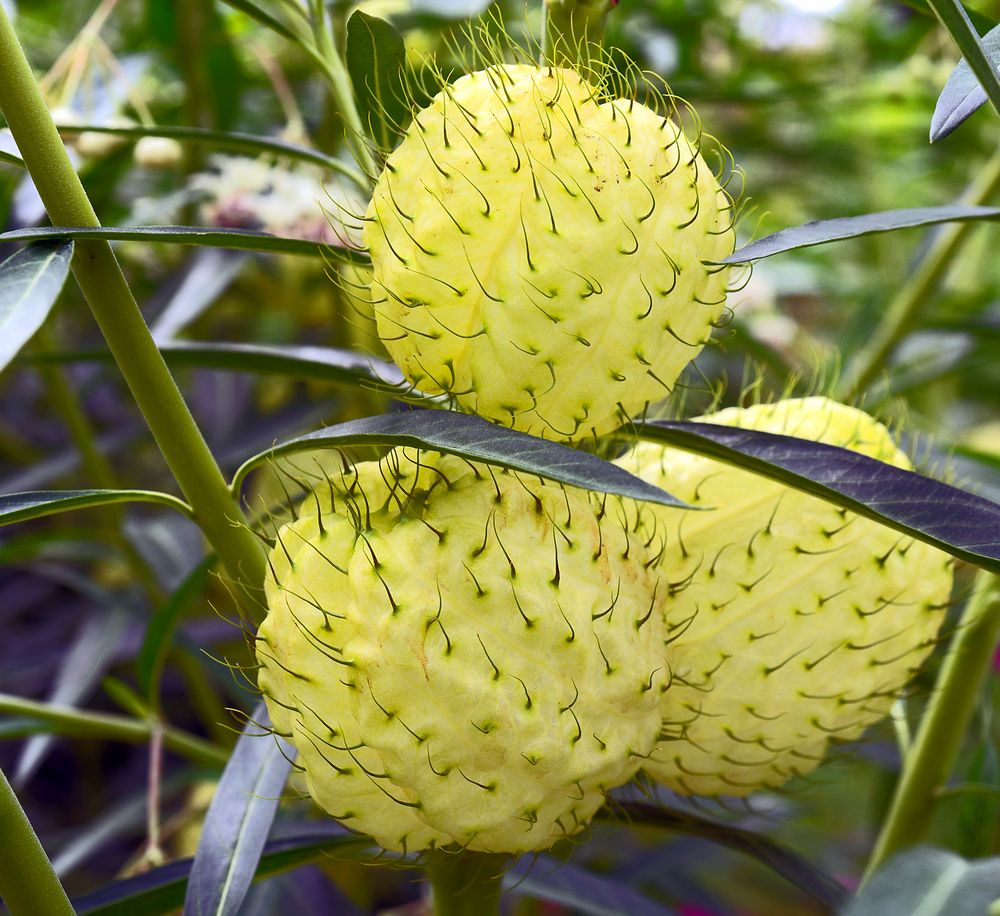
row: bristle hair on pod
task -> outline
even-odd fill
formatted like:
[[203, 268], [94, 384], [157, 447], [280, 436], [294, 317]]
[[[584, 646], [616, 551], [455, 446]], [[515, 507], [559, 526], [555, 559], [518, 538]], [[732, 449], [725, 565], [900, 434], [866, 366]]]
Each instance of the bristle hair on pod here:
[[639, 521], [635, 505], [449, 456], [397, 449], [378, 462], [363, 463], [331, 478], [300, 505], [298, 517], [278, 531], [266, 586], [269, 612], [257, 636], [258, 682], [276, 728], [296, 745], [312, 796], [329, 814], [395, 852], [448, 846], [511, 854], [543, 849], [585, 827], [609, 790], [631, 779], [653, 748], [661, 730], [660, 695], [667, 684], [662, 616], [655, 611], [658, 573], [652, 560], [662, 547], [654, 520]]
[[[671, 688], [662, 698], [663, 735], [643, 769], [653, 779], [682, 794], [706, 796], [738, 796], [782, 784], [819, 766], [831, 742], [853, 740], [886, 715], [935, 644], [952, 589], [952, 559], [941, 551], [819, 499], [712, 460], [647, 442], [638, 445], [619, 463], [649, 482], [666, 486], [680, 498], [709, 511], [688, 513], [650, 505], [649, 512], [665, 527], [667, 543], [660, 563], [673, 583], [662, 605], [667, 640], [663, 650], [671, 671]], [[898, 467], [911, 467], [885, 427], [860, 410], [817, 396], [722, 411], [699, 419], [703, 422], [772, 432], [848, 448]]]
[[[707, 342], [724, 309], [728, 274], [715, 263], [733, 250], [736, 206], [698, 150], [670, 117], [684, 106], [636, 69], [621, 76], [611, 67], [593, 68], [593, 79], [569, 69], [521, 64], [494, 63], [442, 87], [426, 108], [418, 111], [398, 148], [389, 156], [366, 213], [364, 238], [372, 259], [376, 323], [386, 348], [412, 383], [431, 394], [447, 393], [459, 408], [547, 438], [579, 441], [609, 432], [669, 394], [679, 373]], [[728, 169], [731, 160], [719, 154], [717, 166]]]

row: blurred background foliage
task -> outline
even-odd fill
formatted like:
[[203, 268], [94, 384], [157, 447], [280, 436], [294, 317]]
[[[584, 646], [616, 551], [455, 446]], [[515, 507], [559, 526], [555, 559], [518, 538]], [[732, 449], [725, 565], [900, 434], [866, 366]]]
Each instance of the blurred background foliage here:
[[[166, 750], [163, 772], [150, 774], [148, 741], [106, 741], [94, 723], [88, 737], [59, 737], [16, 697], [171, 724], [227, 749], [256, 699], [239, 667], [251, 663], [244, 636], [233, 623], [226, 583], [203, 567], [204, 546], [193, 524], [157, 511], [110, 511], [5, 529], [1, 541], [0, 756], [71, 893], [83, 894], [117, 877], [192, 853], [219, 763]], [[624, 0], [612, 15], [607, 42], [663, 76], [735, 156], [750, 200], [741, 228], [743, 241], [801, 222], [885, 209], [950, 203], [997, 162], [996, 126], [988, 106], [948, 138], [928, 144], [929, 115], [959, 54], [921, 0]], [[269, 136], [342, 156], [343, 124], [314, 65], [298, 46], [233, 7], [204, 0], [24, 0], [16, 4], [18, 31], [62, 123], [188, 125]], [[731, 300], [733, 320], [688, 376], [688, 414], [721, 396], [724, 402], [830, 388], [945, 229], [894, 233], [805, 250], [762, 263]], [[1000, 273], [995, 226], [969, 228], [939, 281], [921, 292], [921, 319], [896, 349], [893, 371], [870, 385], [864, 401], [915, 439], [926, 465], [996, 499], [1000, 493]], [[121, 486], [172, 487], [75, 289], [67, 287], [52, 322], [0, 379], [0, 492], [95, 485], [95, 472]], [[128, 243], [119, 248], [133, 287], [159, 339], [347, 347], [378, 353], [364, 316], [364, 272], [308, 259]], [[197, 145], [151, 148], [95, 134], [70, 137], [88, 191], [105, 225], [182, 223], [242, 226], [324, 240], [343, 212], [361, 214], [364, 194], [333, 173], [278, 157], [237, 158]], [[781, 840], [850, 886], [855, 885], [887, 800], [897, 762], [892, 723], [843, 748], [814, 777], [742, 806], [663, 798], [664, 803]], [[818, 913], [823, 906], [749, 857], [699, 837], [649, 828], [631, 829], [624, 818], [594, 827], [592, 842], [560, 851], [572, 864], [588, 864], [683, 914]], [[377, 395], [284, 375], [187, 368], [177, 372], [202, 428], [226, 470], [285, 435], [386, 408]], [[318, 864], [258, 884], [243, 913], [317, 913], [408, 904], [421, 893], [411, 872], [322, 859]], [[492, 7], [515, 36], [538, 35], [541, 11], [522, 0], [372, 0], [335, 6], [341, 29], [355, 5], [398, 25], [414, 68], [429, 53], [450, 70], [466, 18]], [[942, 800], [934, 839], [970, 857], [996, 854], [1000, 782], [996, 728], [986, 696], [956, 779], [978, 787]], [[41, 222], [44, 213], [21, 171], [0, 165], [0, 220], [11, 229]], [[152, 778], [159, 790], [160, 838], [150, 846], [146, 805]], [[256, 480], [250, 507], [280, 500], [281, 480]], [[312, 818], [305, 802], [283, 806], [278, 831]], [[993, 1], [976, 10], [981, 33], [996, 24], [1000, 7]], [[912, 723], [931, 679], [927, 674], [909, 704]], [[549, 903], [545, 911], [524, 899], [518, 912], [571, 912]]]

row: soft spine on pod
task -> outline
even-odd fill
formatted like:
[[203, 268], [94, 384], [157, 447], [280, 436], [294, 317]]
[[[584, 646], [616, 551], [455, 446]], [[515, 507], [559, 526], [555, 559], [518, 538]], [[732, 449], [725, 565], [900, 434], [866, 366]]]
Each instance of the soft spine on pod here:
[[655, 609], [657, 536], [655, 526], [621, 501], [438, 455], [397, 450], [378, 463], [364, 463], [313, 492], [302, 515], [279, 531], [266, 586], [269, 611], [258, 637], [259, 684], [277, 730], [296, 744], [312, 796], [330, 814], [391, 850], [410, 851], [455, 844], [481, 851], [515, 853], [543, 849], [585, 827], [609, 790], [631, 779], [660, 736], [660, 695], [666, 685], [662, 619]]
[[460, 408], [546, 438], [574, 440], [607, 433], [668, 394], [681, 370], [704, 346], [724, 309], [728, 272], [713, 263], [734, 249], [734, 206], [699, 152], [670, 119], [633, 100], [614, 97], [569, 69], [499, 64], [465, 76], [442, 89], [427, 108], [416, 113], [404, 139], [388, 159], [367, 212], [364, 238], [373, 262], [373, 294], [379, 332], [389, 352], [413, 385], [432, 393], [446, 392]]
[[[852, 740], [885, 715], [934, 645], [952, 587], [951, 559], [941, 551], [821, 500], [709, 459], [643, 442], [619, 462], [647, 481], [668, 487], [677, 497], [713, 511], [691, 513], [655, 507], [650, 510], [668, 530], [661, 566], [672, 582], [663, 605], [667, 636], [664, 657], [671, 669], [670, 689], [663, 696], [664, 733], [644, 771], [677, 792], [694, 795], [743, 795], [813, 770], [822, 761], [831, 740]], [[784, 434], [848, 448], [904, 469], [911, 465], [884, 427], [861, 411], [819, 396], [742, 409], [726, 409], [701, 421]]]

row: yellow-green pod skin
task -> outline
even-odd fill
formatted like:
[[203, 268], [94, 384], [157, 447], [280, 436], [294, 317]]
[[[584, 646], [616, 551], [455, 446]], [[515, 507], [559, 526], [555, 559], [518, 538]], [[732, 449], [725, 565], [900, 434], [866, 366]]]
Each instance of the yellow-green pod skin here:
[[258, 637], [259, 682], [277, 730], [295, 743], [313, 798], [330, 814], [391, 850], [410, 851], [456, 844], [475, 850], [514, 853], [543, 849], [585, 827], [609, 790], [631, 779], [659, 737], [666, 670], [662, 659], [663, 621], [653, 608], [656, 574], [635, 518], [620, 502], [447, 457], [399, 450], [317, 490], [304, 514], [281, 530], [266, 585], [269, 611]]
[[[852, 740], [885, 715], [934, 645], [952, 586], [951, 560], [945, 553], [884, 526], [767, 479], [688, 453], [643, 442], [621, 464], [707, 512], [685, 512], [654, 507], [668, 540], [662, 563], [674, 584], [663, 605], [667, 631], [665, 655], [673, 677], [663, 699], [664, 737], [644, 767], [648, 775], [678, 792], [693, 795], [743, 795], [812, 771], [822, 761], [831, 740]], [[728, 409], [700, 419], [705, 422], [783, 434], [848, 448], [906, 470], [911, 464], [884, 426], [863, 412], [818, 396], [743, 409]]]
[[364, 238], [372, 256], [378, 330], [392, 356], [413, 384], [430, 393], [448, 392], [460, 408], [548, 439], [575, 440], [608, 432], [668, 394], [680, 372], [708, 340], [725, 304], [727, 271], [707, 264], [733, 251], [733, 205], [700, 154], [671, 120], [632, 100], [606, 97], [573, 70], [518, 65], [494, 67], [465, 76], [443, 89], [415, 119], [381, 175], [369, 207]]

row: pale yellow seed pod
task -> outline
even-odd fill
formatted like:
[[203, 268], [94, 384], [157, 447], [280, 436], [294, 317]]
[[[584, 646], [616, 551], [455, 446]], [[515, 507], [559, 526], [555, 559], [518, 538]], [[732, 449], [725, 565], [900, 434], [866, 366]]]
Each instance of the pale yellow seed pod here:
[[482, 851], [518, 853], [545, 848], [585, 827], [610, 789], [632, 779], [660, 735], [660, 693], [665, 686], [662, 621], [652, 605], [656, 587], [650, 548], [638, 534], [634, 510], [617, 501], [448, 457], [398, 450], [324, 485], [310, 498], [312, 509], [280, 531], [266, 586], [269, 611], [258, 637], [259, 682], [276, 728], [297, 746], [312, 796], [327, 812], [391, 850], [408, 851], [455, 844]]
[[183, 147], [173, 138], [148, 136], [139, 139], [135, 146], [133, 154], [136, 164], [148, 169], [163, 170], [177, 168], [183, 161]]
[[573, 440], [609, 432], [669, 393], [683, 367], [702, 349], [724, 308], [728, 272], [710, 264], [733, 251], [733, 204], [700, 154], [673, 122], [634, 100], [608, 97], [573, 70], [510, 64], [473, 73], [444, 88], [415, 118], [400, 146], [390, 155], [368, 210], [365, 239], [372, 255], [377, 326], [390, 353], [413, 384], [431, 393], [448, 392], [460, 408], [547, 438]]
[[[670, 688], [663, 697], [664, 736], [644, 768], [651, 777], [682, 793], [696, 795], [743, 795], [812, 771], [822, 761], [831, 741], [853, 740], [885, 715], [933, 647], [952, 588], [951, 559], [940, 550], [818, 499], [707, 458], [645, 442], [620, 461], [621, 465], [708, 512], [692, 512], [650, 507], [667, 531], [661, 570], [673, 581], [663, 606], [668, 635], [663, 655], [671, 670]], [[911, 464], [884, 427], [862, 411], [819, 397], [717, 412], [701, 421], [783, 434], [844, 447], [907, 470]]]

